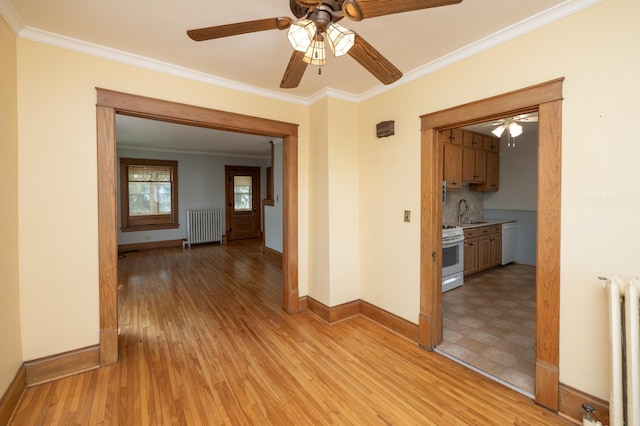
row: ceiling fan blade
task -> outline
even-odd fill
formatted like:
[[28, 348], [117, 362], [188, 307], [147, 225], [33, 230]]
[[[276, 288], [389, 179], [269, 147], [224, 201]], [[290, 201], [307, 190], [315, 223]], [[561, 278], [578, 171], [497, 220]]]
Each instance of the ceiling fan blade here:
[[384, 84], [390, 84], [398, 80], [402, 77], [402, 72], [397, 68], [380, 53], [361, 37], [356, 34], [355, 40], [354, 44], [348, 52], [348, 54]]
[[515, 117], [513, 118], [517, 121], [524, 122], [538, 122], [538, 116], [536, 115], [523, 114]]
[[289, 28], [293, 20], [287, 17], [279, 17], [236, 23], [191, 30], [187, 31], [187, 35], [192, 39], [196, 41], [201, 41], [237, 35], [242, 34], [262, 31], [276, 29], [283, 30]]
[[280, 88], [293, 88], [298, 87], [299, 84], [308, 64], [302, 60], [304, 59], [305, 52], [294, 50], [292, 54], [280, 84]]
[[364, 19], [380, 16], [411, 11], [423, 9], [443, 6], [460, 3], [463, 0], [345, 0], [343, 4], [343, 11], [348, 18], [358, 21]]

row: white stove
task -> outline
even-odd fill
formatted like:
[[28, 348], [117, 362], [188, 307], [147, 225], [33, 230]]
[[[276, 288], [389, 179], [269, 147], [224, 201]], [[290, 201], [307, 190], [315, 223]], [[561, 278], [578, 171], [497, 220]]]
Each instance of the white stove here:
[[442, 231], [442, 291], [445, 292], [463, 285], [464, 255], [464, 232], [462, 227], [450, 225], [444, 225]]
[[447, 243], [460, 241], [464, 239], [464, 233], [463, 228], [458, 226], [452, 225], [443, 225], [442, 234], [442, 240], [443, 244]]

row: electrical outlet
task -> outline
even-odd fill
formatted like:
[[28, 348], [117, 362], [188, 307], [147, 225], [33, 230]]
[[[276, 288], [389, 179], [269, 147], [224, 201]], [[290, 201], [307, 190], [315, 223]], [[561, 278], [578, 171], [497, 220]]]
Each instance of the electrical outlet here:
[[411, 220], [411, 211], [409, 210], [405, 210], [404, 213], [404, 222], [410, 222]]

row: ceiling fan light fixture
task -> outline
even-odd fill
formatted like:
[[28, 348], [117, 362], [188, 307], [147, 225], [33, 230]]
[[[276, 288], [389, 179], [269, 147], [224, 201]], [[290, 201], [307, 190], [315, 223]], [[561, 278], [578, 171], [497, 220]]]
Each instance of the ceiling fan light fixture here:
[[303, 61], [309, 64], [319, 66], [323, 66], [326, 64], [326, 60], [324, 43], [324, 39], [322, 35], [317, 34], [311, 42], [303, 57]]
[[502, 124], [496, 128], [490, 133], [494, 134], [496, 137], [500, 138], [502, 134], [506, 128], [506, 125]]
[[327, 28], [326, 32], [332, 52], [337, 57], [345, 55], [354, 44], [355, 40], [355, 33], [340, 25], [334, 23], [330, 23]]
[[520, 125], [514, 121], [512, 121], [509, 125], [509, 130], [510, 136], [514, 138], [522, 134], [523, 133], [523, 129], [521, 125]]
[[305, 52], [308, 50], [314, 39], [317, 29], [315, 23], [309, 19], [303, 19], [292, 23], [287, 34], [289, 41], [294, 50]]

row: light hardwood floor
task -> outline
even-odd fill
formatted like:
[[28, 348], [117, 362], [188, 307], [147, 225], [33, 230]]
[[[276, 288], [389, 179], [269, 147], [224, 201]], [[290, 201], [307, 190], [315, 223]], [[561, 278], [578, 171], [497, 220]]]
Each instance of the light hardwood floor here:
[[506, 424], [535, 425], [572, 424], [516, 393], [433, 352], [426, 351], [360, 315], [329, 326], [309, 311], [290, 316], [281, 310], [281, 266], [261, 252], [254, 241], [179, 249], [168, 249], [131, 253], [119, 261], [120, 363], [27, 389], [14, 416], [13, 425], [92, 425], [335, 424], [459, 425], [466, 424], [502, 425]]

